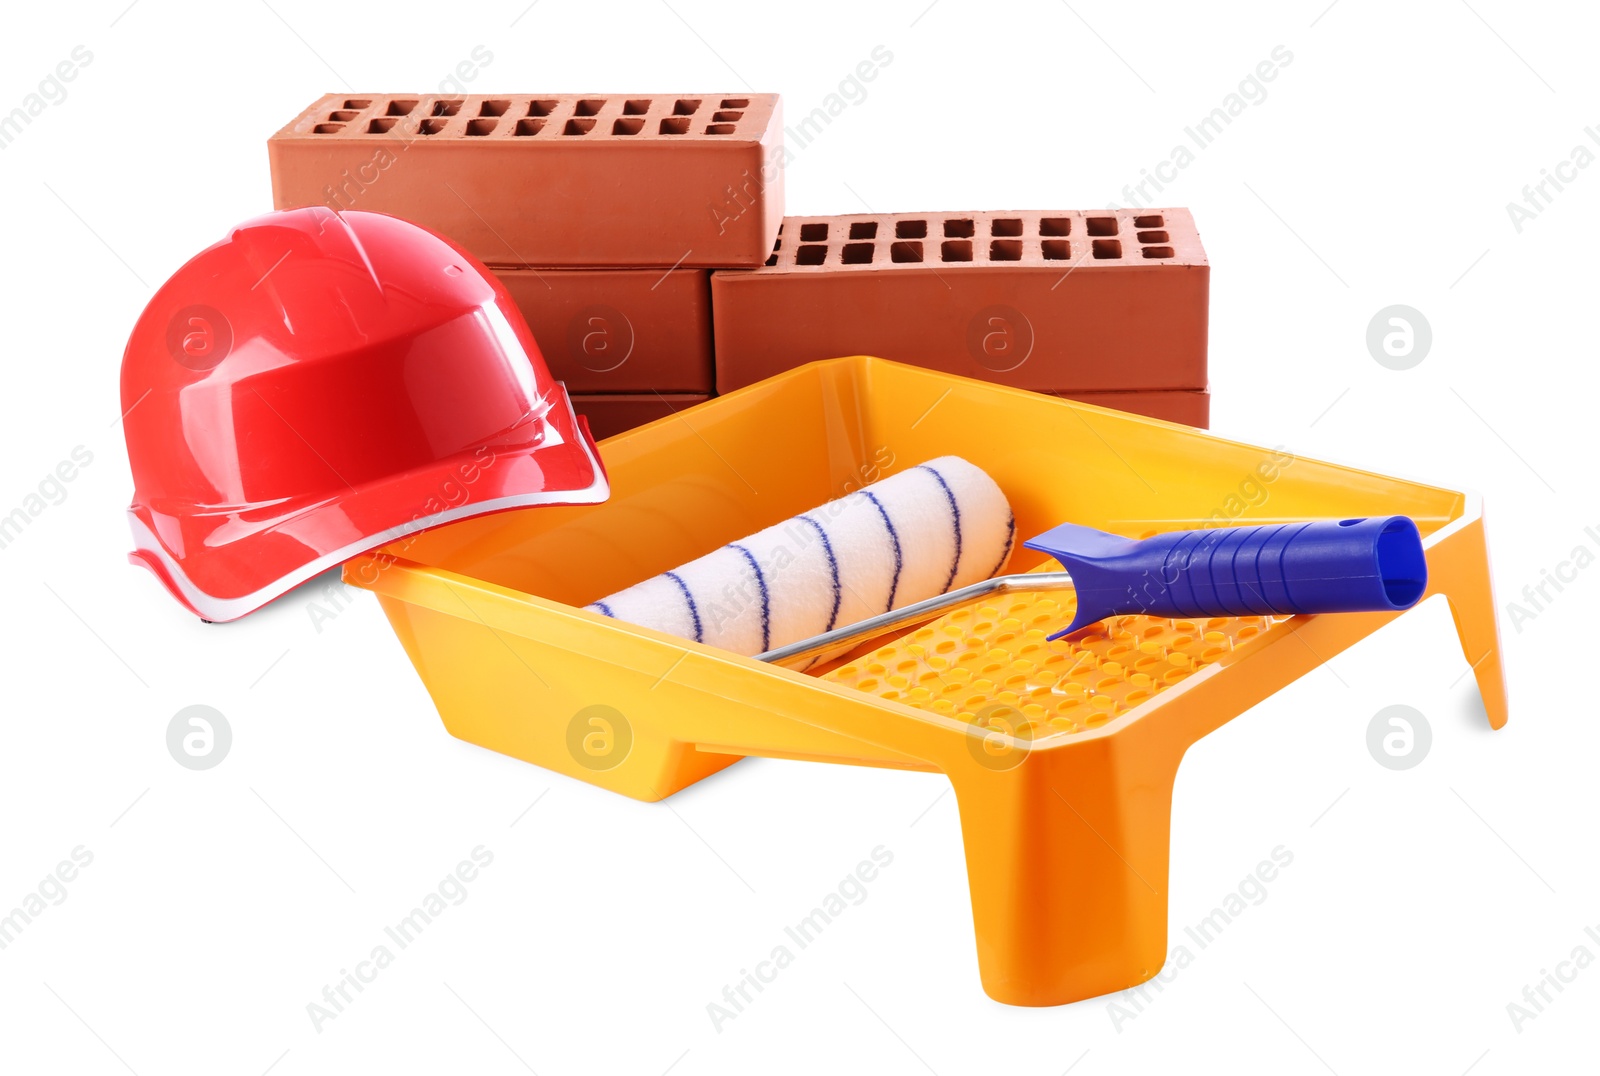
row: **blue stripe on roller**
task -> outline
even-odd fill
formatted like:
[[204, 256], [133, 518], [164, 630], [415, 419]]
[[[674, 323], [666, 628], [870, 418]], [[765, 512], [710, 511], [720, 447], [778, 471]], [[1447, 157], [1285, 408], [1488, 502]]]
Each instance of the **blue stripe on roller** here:
[[757, 560], [747, 548], [735, 543], [730, 543], [729, 547], [741, 553], [755, 574], [761, 598], [762, 653], [770, 649], [770, 595], [766, 581]]
[[1014, 515], [1009, 515], [1007, 526], [1007, 535], [1000, 558], [994, 566], [984, 578], [992, 578], [1003, 568], [1013, 547], [1016, 528]]
[[703, 630], [696, 603], [690, 589], [678, 574], [672, 570], [663, 574], [676, 584], [684, 597], [688, 611], [691, 617], [694, 630], [694, 641], [703, 642]]
[[885, 526], [892, 545], [895, 566], [890, 588], [886, 611], [893, 609], [903, 564], [901, 545], [896, 531], [886, 510], [875, 494], [862, 489], [861, 494], [874, 505], [880, 515]]
[[954, 553], [946, 583], [942, 592], [947, 593], [951, 588], [957, 575], [962, 553], [961, 515], [955, 495], [945, 479], [936, 469], [924, 463], [917, 468], [926, 471], [934, 476], [943, 490], [951, 510], [954, 541]]
[[615, 614], [608, 604], [602, 601], [597, 601], [591, 605], [605, 616], [615, 619]]
[[831, 574], [832, 598], [832, 606], [825, 631], [831, 631], [835, 627], [842, 600], [842, 586], [838, 563], [829, 538], [820, 524], [808, 516], [802, 515], [797, 518], [810, 525], [818, 534], [829, 563]]

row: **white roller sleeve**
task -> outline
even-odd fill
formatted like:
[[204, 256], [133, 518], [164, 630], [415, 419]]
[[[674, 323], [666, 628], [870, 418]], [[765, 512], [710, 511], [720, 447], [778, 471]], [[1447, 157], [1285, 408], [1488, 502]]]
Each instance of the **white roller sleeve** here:
[[953, 455], [923, 463], [589, 605], [591, 611], [750, 656], [990, 577], [1003, 569], [1012, 547], [1016, 525], [1004, 493], [984, 471]]

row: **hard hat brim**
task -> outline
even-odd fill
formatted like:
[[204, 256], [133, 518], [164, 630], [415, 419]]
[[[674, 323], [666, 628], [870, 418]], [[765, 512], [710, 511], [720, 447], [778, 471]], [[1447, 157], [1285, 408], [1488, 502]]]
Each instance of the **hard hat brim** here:
[[189, 541], [190, 548], [173, 548], [161, 535], [176, 533], [173, 523], [139, 503], [128, 509], [135, 546], [129, 560], [150, 570], [180, 603], [208, 622], [237, 620], [354, 556], [458, 520], [526, 507], [600, 503], [609, 496], [609, 484], [591, 434], [560, 390], [528, 442], [510, 446], [488, 446], [374, 482], [262, 522], [243, 521], [237, 514], [218, 514], [200, 542]]

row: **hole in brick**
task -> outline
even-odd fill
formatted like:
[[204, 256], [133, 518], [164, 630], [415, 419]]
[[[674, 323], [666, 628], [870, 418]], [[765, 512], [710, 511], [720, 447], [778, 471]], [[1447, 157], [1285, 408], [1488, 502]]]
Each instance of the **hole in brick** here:
[[775, 252], [766, 260], [765, 265], [769, 267], [777, 265], [778, 260], [778, 254]]
[[595, 122], [594, 118], [572, 118], [567, 121], [563, 129], [563, 135], [571, 136], [576, 135], [585, 135], [593, 129]]
[[735, 133], [737, 128], [735, 124], [720, 123], [722, 124], [711, 124], [706, 127], [706, 133], [712, 135], [727, 135]]
[[1043, 239], [1041, 243], [1041, 250], [1043, 258], [1047, 260], [1069, 260], [1071, 256], [1069, 241], [1062, 239]]
[[490, 134], [496, 127], [498, 120], [494, 118], [477, 118], [469, 121], [466, 126], [465, 133], [471, 136], [484, 136]]
[[1008, 218], [999, 218], [991, 221], [990, 235], [1000, 237], [1014, 237], [1023, 235], [1023, 223], [1020, 219]]
[[[946, 240], [941, 245], [941, 260], [947, 262], [970, 262], [972, 258], [972, 243], [967, 240]], [[970, 229], [971, 221], [966, 222]]]
[[1141, 231], [1137, 233], [1137, 238], [1140, 243], [1165, 243], [1169, 241], [1169, 236], [1167, 231]]
[[843, 247], [841, 261], [845, 264], [869, 264], [873, 259], [875, 245], [871, 243], [848, 243]]
[[990, 243], [990, 261], [1020, 261], [1022, 256], [1022, 244], [1020, 240], [1006, 239], [996, 239]]
[[945, 237], [962, 238], [969, 238], [975, 234], [973, 221], [969, 219], [944, 220], [943, 230]]
[[452, 100], [437, 100], [432, 107], [431, 112], [432, 116], [456, 116], [464, 102], [458, 99]]
[[372, 103], [371, 99], [348, 99], [343, 103], [343, 108], [359, 110], [369, 107]]
[[545, 117], [551, 115], [558, 103], [556, 100], [532, 100], [526, 115], [534, 117]]
[[408, 115], [415, 109], [419, 102], [417, 99], [394, 99], [389, 102], [385, 115], [399, 117]]
[[1041, 217], [1039, 227], [1039, 235], [1044, 236], [1070, 236], [1071, 217]]
[[723, 99], [720, 103], [720, 107], [726, 109], [743, 109], [748, 107], [749, 103], [749, 99]]
[[397, 118], [391, 117], [372, 118], [367, 127], [367, 133], [385, 133], [392, 129], [398, 121]]
[[699, 108], [701, 104], [701, 100], [697, 99], [680, 99], [675, 102], [673, 110], [673, 115], [684, 116], [693, 115]]
[[518, 121], [514, 131], [514, 136], [528, 136], [537, 135], [543, 129], [547, 122], [545, 118], [523, 118]]
[[423, 135], [432, 135], [440, 133], [444, 130], [449, 121], [443, 118], [429, 118], [421, 121], [418, 127], [418, 132]]
[[827, 246], [813, 245], [815, 246], [800, 246], [796, 252], [796, 264], [803, 265], [819, 265], [824, 262], [827, 252]]
[[743, 111], [719, 111], [713, 114], [713, 120], [719, 122], [735, 122], [743, 118]]
[[659, 132], [664, 135], [679, 135], [689, 133], [689, 120], [685, 117], [664, 117], [659, 124]]
[[340, 110], [330, 113], [328, 120], [341, 123], [347, 122], [356, 118], [359, 112], [352, 110]]
[[1105, 260], [1121, 258], [1122, 254], [1121, 244], [1119, 240], [1097, 239], [1092, 242], [1092, 256], [1096, 259]]
[[343, 129], [344, 125], [341, 123], [324, 123], [316, 125], [313, 129], [313, 133], [320, 134], [330, 134], [337, 133]]
[[597, 116], [606, 103], [605, 99], [587, 99], [576, 102], [574, 114], [581, 117]]
[[1116, 235], [1118, 231], [1118, 224], [1115, 217], [1091, 217], [1086, 219], [1086, 228], [1089, 236], [1109, 236]]
[[631, 116], [644, 115], [649, 111], [651, 104], [651, 100], [647, 99], [626, 100], [623, 107], [623, 114]]
[[479, 115], [485, 117], [498, 117], [503, 115], [508, 111], [510, 102], [506, 100], [485, 100], [480, 104]]
[[641, 132], [644, 124], [644, 120], [636, 117], [632, 118], [625, 117], [615, 120], [612, 129], [612, 135], [635, 135]]
[[876, 238], [878, 226], [876, 222], [865, 221], [863, 222], [855, 222], [850, 225], [848, 235], [849, 239], [872, 239]]
[[800, 238], [801, 242], [825, 242], [828, 237], [828, 225], [824, 223], [809, 223], [801, 225]]
[[1164, 227], [1164, 218], [1160, 215], [1143, 215], [1135, 218], [1134, 223], [1137, 228], [1160, 228]]
[[1150, 259], [1158, 259], [1171, 258], [1175, 256], [1174, 248], [1167, 246], [1143, 247], [1143, 257]]
[[917, 263], [923, 261], [922, 243], [914, 241], [896, 241], [891, 246], [891, 261], [898, 263]]
[[927, 222], [922, 220], [906, 220], [896, 222], [895, 229], [896, 238], [913, 239], [925, 238], [927, 234]]

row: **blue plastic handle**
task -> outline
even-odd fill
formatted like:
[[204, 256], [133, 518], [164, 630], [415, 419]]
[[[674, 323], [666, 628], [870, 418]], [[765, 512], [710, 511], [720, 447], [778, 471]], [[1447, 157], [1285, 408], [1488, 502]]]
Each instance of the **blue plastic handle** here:
[[1277, 615], [1362, 611], [1400, 611], [1417, 604], [1426, 589], [1427, 567], [1417, 526], [1406, 515], [1169, 532], [1139, 541], [1067, 523], [1023, 543], [1056, 558], [1072, 576], [1078, 608], [1072, 624], [1049, 638], [1055, 639], [1109, 616], [1138, 613], [1170, 617]]

